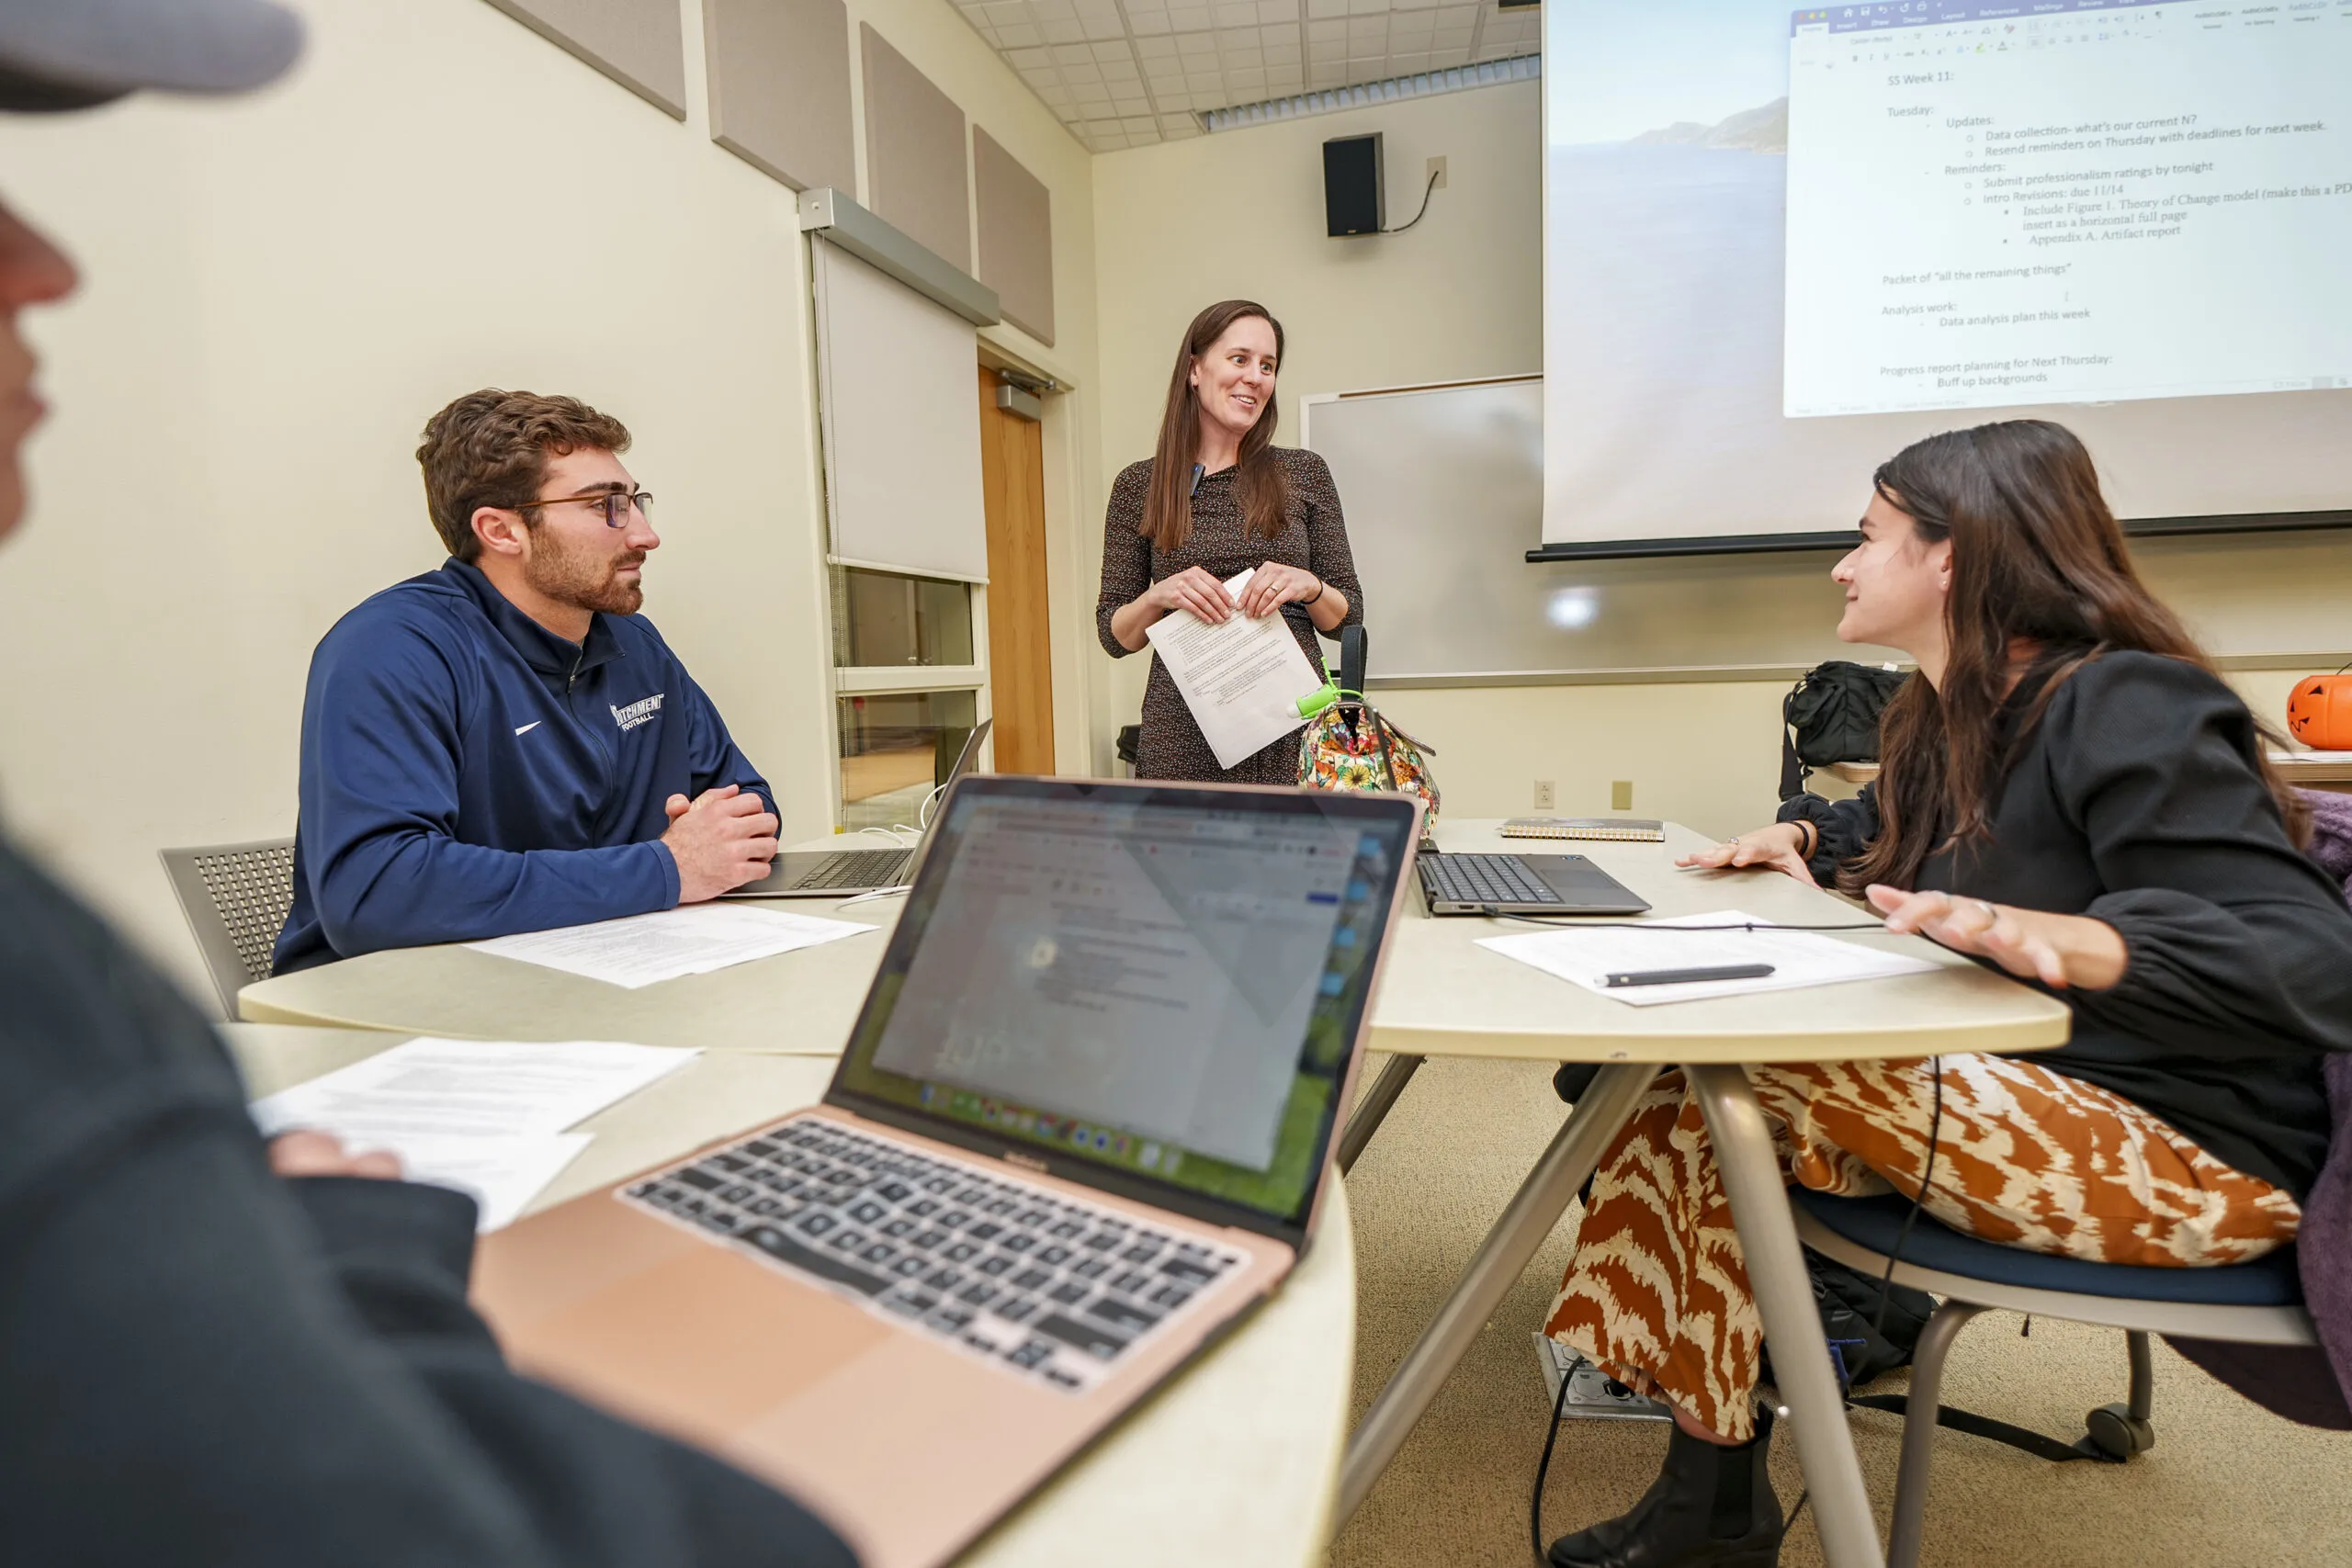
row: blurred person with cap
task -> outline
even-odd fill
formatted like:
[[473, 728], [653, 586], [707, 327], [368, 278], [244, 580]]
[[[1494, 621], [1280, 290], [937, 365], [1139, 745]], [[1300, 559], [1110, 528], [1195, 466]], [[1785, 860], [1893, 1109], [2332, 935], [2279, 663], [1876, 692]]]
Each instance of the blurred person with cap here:
[[[10, 1562], [130, 1563], [537, 1565], [854, 1564], [854, 1556], [822, 1523], [787, 1498], [707, 1456], [622, 1423], [512, 1372], [466, 1298], [476, 1206], [458, 1192], [401, 1182], [390, 1156], [349, 1154], [325, 1135], [296, 1133], [265, 1146], [249, 1120], [237, 1071], [197, 1011], [95, 917], [0, 840], [0, 1529]], [[301, 23], [267, 0], [0, 0], [0, 111], [61, 111], [105, 103], [139, 88], [225, 95], [278, 77], [300, 51]], [[43, 413], [18, 316], [74, 290], [73, 265], [34, 230], [0, 208], [0, 538], [25, 511], [19, 447]]]

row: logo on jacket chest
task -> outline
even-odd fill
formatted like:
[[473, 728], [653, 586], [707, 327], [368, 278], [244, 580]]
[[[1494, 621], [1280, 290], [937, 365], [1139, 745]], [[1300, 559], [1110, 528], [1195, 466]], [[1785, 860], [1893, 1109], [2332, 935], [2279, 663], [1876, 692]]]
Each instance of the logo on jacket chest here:
[[658, 693], [624, 706], [611, 706], [610, 710], [620, 731], [625, 733], [650, 720], [661, 710], [665, 694]]

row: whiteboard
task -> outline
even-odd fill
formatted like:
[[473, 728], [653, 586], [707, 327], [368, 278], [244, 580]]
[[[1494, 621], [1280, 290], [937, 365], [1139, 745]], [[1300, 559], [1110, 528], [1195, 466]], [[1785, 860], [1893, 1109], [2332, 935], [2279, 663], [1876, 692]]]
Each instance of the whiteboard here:
[[[1364, 594], [1372, 685], [1470, 685], [1565, 682], [1788, 679], [1826, 658], [1883, 660], [1895, 655], [1836, 640], [1843, 592], [1827, 576], [1837, 552], [1527, 563], [1524, 554], [1541, 544], [1544, 492], [1542, 377], [1518, 378], [1303, 398], [1303, 444], [1324, 457], [1333, 473]], [[2150, 582], [2225, 664], [2296, 668], [2352, 659], [2352, 532], [2134, 540], [2132, 555]], [[1868, 500], [1868, 470], [1853, 475], [1855, 513]]]

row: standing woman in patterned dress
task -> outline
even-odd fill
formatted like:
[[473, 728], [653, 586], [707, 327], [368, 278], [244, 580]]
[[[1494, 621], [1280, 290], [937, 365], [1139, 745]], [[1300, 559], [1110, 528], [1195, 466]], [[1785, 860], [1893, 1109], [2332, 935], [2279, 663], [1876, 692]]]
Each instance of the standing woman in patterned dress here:
[[[1315, 634], [1335, 638], [1342, 626], [1362, 623], [1362, 598], [1335, 487], [1322, 457], [1304, 449], [1276, 447], [1275, 381], [1283, 344], [1282, 329], [1261, 304], [1230, 299], [1204, 310], [1192, 322], [1176, 356], [1155, 457], [1128, 466], [1115, 479], [1107, 512], [1098, 626], [1102, 645], [1115, 659], [1145, 649], [1148, 626], [1179, 608], [1214, 624], [1236, 615], [1283, 615], [1315, 669], [1325, 667]], [[1136, 771], [1138, 778], [1277, 784], [1296, 784], [1297, 738], [1286, 735], [1228, 770], [1222, 769], [1163, 665], [1155, 659], [1147, 687]], [[1222, 584], [1245, 570], [1252, 573], [1235, 608]]]

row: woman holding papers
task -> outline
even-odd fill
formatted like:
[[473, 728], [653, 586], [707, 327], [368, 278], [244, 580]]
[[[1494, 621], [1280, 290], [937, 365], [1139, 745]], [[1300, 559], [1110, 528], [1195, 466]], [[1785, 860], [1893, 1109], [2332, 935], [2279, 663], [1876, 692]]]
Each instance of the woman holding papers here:
[[[1361, 597], [1336, 489], [1322, 457], [1303, 449], [1275, 447], [1275, 380], [1283, 344], [1282, 329], [1261, 305], [1230, 299], [1203, 310], [1189, 326], [1175, 361], [1155, 457], [1128, 466], [1115, 479], [1107, 512], [1098, 625], [1102, 646], [1115, 658], [1143, 649], [1151, 625], [1180, 610], [1215, 626], [1237, 615], [1282, 615], [1317, 671], [1324, 668], [1316, 637], [1362, 621]], [[1155, 659], [1147, 689], [1136, 773], [1143, 778], [1285, 784], [1297, 783], [1295, 738], [1274, 740], [1230, 769], [1223, 769], [1164, 666]], [[1224, 583], [1244, 572], [1250, 574], [1236, 604]]]
[[[2061, 426], [2025, 420], [1938, 435], [1908, 447], [1877, 471], [1860, 544], [1832, 572], [1848, 595], [1839, 637], [1903, 649], [1918, 663], [1884, 717], [1882, 778], [1860, 801], [1792, 800], [1777, 823], [1684, 860], [1686, 867], [1768, 867], [1866, 896], [1894, 931], [1920, 933], [2059, 995], [2075, 1013], [2067, 1046], [2020, 1059], [1979, 1055], [1751, 1069], [1758, 1099], [1781, 1127], [1790, 1179], [1831, 1192], [1900, 1191], [1942, 1224], [2007, 1246], [2096, 1261], [2188, 1268], [2245, 1261], [2290, 1242], [2328, 1143], [2322, 1056], [2352, 1048], [2352, 909], [2299, 846], [2305, 814], [2265, 766], [2257, 724], [2134, 570], [2086, 449]], [[1666, 1471], [1633, 1512], [1553, 1543], [1561, 1568], [1772, 1563], [1784, 1524], [1763, 1468], [1770, 1418], [1754, 1408], [1761, 1325], [1700, 1113], [1671, 1077], [1652, 1090], [1600, 1165], [1547, 1332], [1676, 1410]]]

